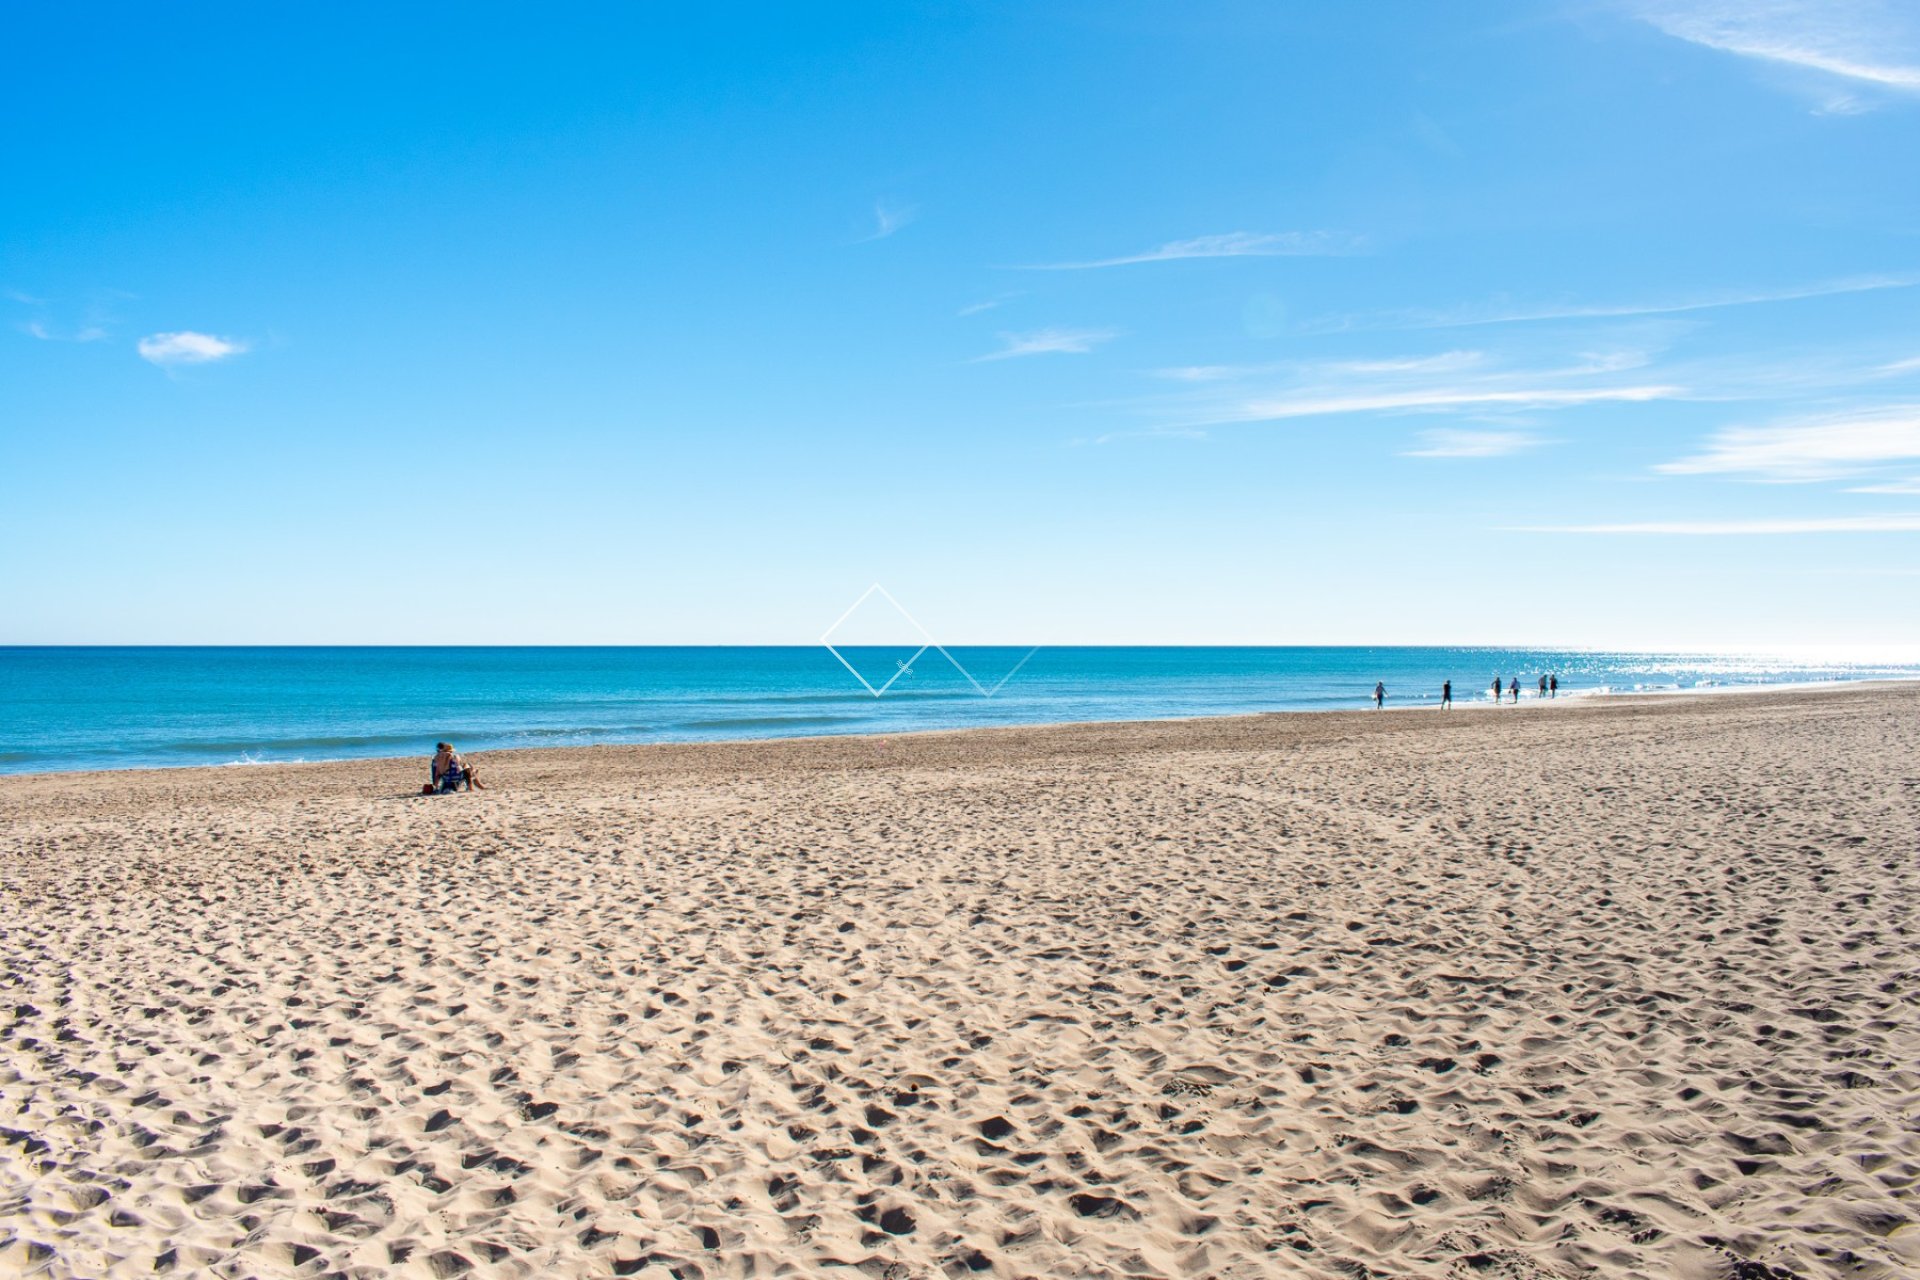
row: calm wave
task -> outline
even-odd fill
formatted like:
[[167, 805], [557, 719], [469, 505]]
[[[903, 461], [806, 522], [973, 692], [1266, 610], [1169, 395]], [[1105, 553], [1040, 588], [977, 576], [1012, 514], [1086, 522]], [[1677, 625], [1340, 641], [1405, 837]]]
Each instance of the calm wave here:
[[1433, 705], [1446, 678], [1459, 701], [1486, 700], [1492, 677], [1520, 678], [1526, 698], [1543, 672], [1557, 673], [1563, 694], [1920, 676], [1917, 665], [1814, 664], [1755, 656], [1462, 648], [1275, 648], [1061, 647], [1030, 652], [1023, 648], [965, 647], [951, 650], [966, 675], [939, 653], [859, 647], [841, 651], [871, 687], [895, 681], [878, 699], [822, 647], [641, 648], [0, 648], [0, 772], [159, 766], [247, 764], [421, 754], [443, 737], [470, 751], [515, 747], [906, 731], [1021, 723], [1130, 719], [1365, 706], [1377, 679], [1389, 686], [1389, 707]]

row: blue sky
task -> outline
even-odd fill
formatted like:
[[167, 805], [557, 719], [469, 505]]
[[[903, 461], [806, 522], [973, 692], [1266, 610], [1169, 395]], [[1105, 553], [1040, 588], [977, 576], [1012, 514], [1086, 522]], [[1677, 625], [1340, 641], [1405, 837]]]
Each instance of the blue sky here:
[[1140, 4], [605, 7], [535, 15], [523, 6], [13, 6], [0, 130], [0, 642], [808, 642], [877, 580], [947, 642], [1314, 642], [1913, 647], [1920, 634], [1920, 12], [1899, 3], [1528, 2], [1497, 5]]

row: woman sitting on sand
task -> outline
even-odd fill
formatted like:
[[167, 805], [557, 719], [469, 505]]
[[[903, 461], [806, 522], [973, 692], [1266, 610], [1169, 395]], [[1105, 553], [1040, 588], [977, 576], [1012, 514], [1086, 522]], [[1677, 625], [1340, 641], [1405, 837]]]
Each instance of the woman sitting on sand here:
[[463, 785], [472, 789], [486, 789], [479, 782], [475, 773], [448, 742], [439, 742], [436, 748], [436, 753], [431, 762], [431, 782], [422, 790], [429, 794], [435, 793], [444, 794], [459, 790]]

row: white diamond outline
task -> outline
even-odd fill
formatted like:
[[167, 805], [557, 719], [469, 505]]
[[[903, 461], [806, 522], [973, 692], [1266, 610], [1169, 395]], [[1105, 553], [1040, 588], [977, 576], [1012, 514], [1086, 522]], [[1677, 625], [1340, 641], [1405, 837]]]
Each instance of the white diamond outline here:
[[[930, 648], [937, 650], [968, 682], [981, 697], [990, 698], [996, 695], [1007, 683], [1044, 645], [1033, 646], [989, 691], [943, 646], [938, 643], [932, 636], [895, 597], [876, 580], [821, 635], [820, 642], [856, 679], [877, 700], [902, 676], [910, 672], [914, 663]], [[877, 688], [868, 681], [829, 640], [830, 635], [869, 598], [877, 592], [886, 599], [894, 608], [926, 641], [905, 663], [899, 664], [895, 674]]]
[[[900, 678], [910, 670], [913, 664], [930, 647], [935, 647], [931, 635], [876, 581], [865, 590], [821, 635], [820, 642], [856, 679], [874, 698], [879, 698]], [[920, 634], [926, 641], [905, 664], [900, 664], [894, 675], [876, 689], [845, 657], [829, 640], [830, 635], [855, 612], [877, 590]]]

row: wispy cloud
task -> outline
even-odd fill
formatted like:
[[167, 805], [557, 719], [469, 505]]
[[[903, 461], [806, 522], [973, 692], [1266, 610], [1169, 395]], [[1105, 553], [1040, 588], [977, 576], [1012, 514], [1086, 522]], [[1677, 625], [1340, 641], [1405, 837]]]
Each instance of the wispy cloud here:
[[1877, 367], [1875, 372], [1881, 375], [1898, 375], [1911, 372], [1920, 372], [1920, 355], [1910, 358], [1894, 361]]
[[43, 341], [87, 343], [103, 340], [109, 336], [107, 330], [97, 325], [90, 325], [68, 332], [57, 331], [38, 319], [21, 326], [30, 336]]
[[862, 243], [888, 238], [914, 221], [918, 215], [918, 207], [910, 204], [899, 204], [882, 201], [876, 203], [873, 209], [874, 227], [868, 234], [861, 238]]
[[1920, 273], [1871, 275], [1771, 289], [1733, 290], [1687, 297], [1604, 304], [1522, 304], [1500, 301], [1442, 310], [1405, 309], [1325, 317], [1303, 325], [1304, 331], [1317, 333], [1409, 329], [1432, 329], [1562, 320], [1607, 319], [1670, 314], [1789, 301], [1880, 290], [1908, 288], [1920, 283]]
[[[1640, 0], [1634, 6], [1640, 17], [1668, 35], [1719, 51], [1819, 73], [1866, 87], [1920, 94], [1920, 26], [1910, 5], [1882, 0]], [[1832, 107], [1841, 111], [1860, 109], [1858, 99], [1843, 98]]]
[[3, 292], [7, 300], [34, 309], [38, 313], [16, 325], [20, 331], [40, 341], [53, 342], [92, 343], [110, 337], [108, 325], [114, 320], [109, 300], [123, 296], [112, 290], [96, 291], [84, 306], [61, 305], [58, 299], [37, 296], [9, 288]]
[[1158, 420], [1140, 430], [1110, 433], [1112, 440], [1134, 435], [1182, 434], [1209, 427], [1355, 415], [1368, 416], [1438, 415], [1466, 419], [1462, 431], [1432, 431], [1414, 451], [1416, 457], [1494, 456], [1549, 442], [1535, 435], [1537, 415], [1608, 403], [1627, 404], [1698, 397], [1691, 385], [1675, 377], [1626, 376], [1651, 359], [1645, 351], [1574, 352], [1560, 361], [1516, 364], [1480, 350], [1449, 350], [1340, 360], [1292, 361], [1255, 366], [1195, 365], [1155, 370], [1155, 376], [1183, 385], [1178, 390], [1136, 402], [1134, 408]]
[[1241, 257], [1307, 256], [1334, 256], [1358, 252], [1364, 246], [1361, 238], [1350, 234], [1321, 231], [1292, 231], [1276, 233], [1232, 232], [1169, 242], [1151, 250], [1117, 257], [1082, 261], [1025, 265], [1020, 270], [1085, 270], [1178, 260]]
[[1474, 367], [1484, 360], [1483, 353], [1476, 351], [1451, 351], [1433, 355], [1365, 360], [1326, 361], [1309, 363], [1299, 361], [1250, 365], [1179, 366], [1153, 370], [1154, 376], [1171, 381], [1191, 383], [1209, 383], [1236, 380], [1288, 371], [1298, 374], [1322, 377], [1448, 373]]
[[1356, 375], [1451, 373], [1483, 365], [1486, 358], [1484, 352], [1469, 350], [1454, 350], [1425, 356], [1354, 360], [1330, 362], [1321, 366], [1326, 373]]
[[1410, 412], [1491, 407], [1549, 409], [1607, 402], [1642, 402], [1681, 397], [1682, 387], [1655, 384], [1623, 386], [1572, 388], [1542, 386], [1489, 387], [1485, 386], [1433, 386], [1401, 391], [1324, 396], [1305, 396], [1249, 402], [1238, 420], [1259, 421], [1370, 412]]
[[1515, 532], [1558, 534], [1619, 535], [1737, 536], [1846, 533], [1920, 532], [1920, 513], [1840, 517], [1655, 521], [1606, 524], [1519, 527], [1507, 531]]
[[1713, 435], [1701, 453], [1657, 466], [1656, 471], [1679, 475], [1727, 475], [1772, 482], [1809, 482], [1859, 475], [1890, 463], [1920, 459], [1920, 405], [1899, 405], [1759, 427], [1729, 427]]
[[161, 367], [219, 361], [245, 352], [249, 348], [246, 342], [192, 331], [179, 331], [153, 334], [138, 340], [137, 349], [142, 358]]
[[1049, 328], [1025, 333], [1003, 333], [999, 335], [1003, 345], [1001, 349], [975, 358], [976, 363], [1047, 354], [1085, 354], [1116, 337], [1117, 331], [1109, 329], [1073, 329]]
[[1920, 476], [1907, 479], [1854, 487], [1847, 491], [1854, 493], [1911, 496], [1920, 496]]
[[963, 306], [956, 312], [957, 316], [966, 317], [993, 310], [1022, 295], [1021, 290], [1004, 293]]
[[1444, 429], [1422, 431], [1423, 447], [1403, 452], [1403, 456], [1422, 458], [1484, 458], [1501, 457], [1532, 449], [1543, 443], [1540, 437], [1529, 432]]
[[1244, 377], [1253, 373], [1271, 371], [1275, 366], [1245, 366], [1214, 365], [1210, 366], [1182, 366], [1154, 370], [1154, 376], [1172, 381], [1190, 383], [1211, 383]]

